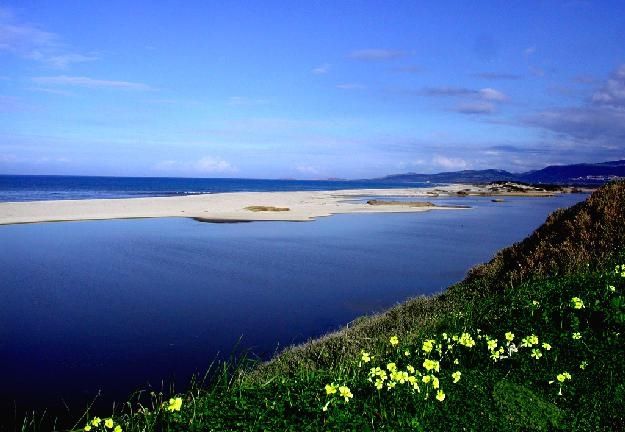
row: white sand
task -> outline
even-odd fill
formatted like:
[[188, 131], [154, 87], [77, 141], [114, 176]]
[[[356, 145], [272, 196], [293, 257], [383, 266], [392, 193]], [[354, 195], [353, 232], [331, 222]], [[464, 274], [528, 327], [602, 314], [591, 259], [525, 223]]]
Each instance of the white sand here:
[[[457, 184], [434, 188], [376, 189], [341, 190], [336, 191], [268, 192], [242, 192], [207, 194], [171, 197], [132, 198], [128, 199], [66, 200], [50, 201], [0, 203], [0, 225], [23, 223], [137, 218], [180, 217], [194, 218], [211, 221], [306, 221], [334, 214], [357, 213], [376, 213], [419, 212], [439, 210], [457, 210], [459, 207], [411, 207], [403, 204], [374, 206], [361, 202], [355, 202], [357, 197], [390, 197], [394, 196], [415, 197], [414, 201], [430, 201], [433, 196], [457, 196], [457, 192], [462, 190], [472, 195], [487, 194], [495, 196], [550, 196], [555, 194], [550, 192], [530, 192], [526, 193], [499, 191], [494, 193], [485, 187]], [[266, 206], [289, 208], [289, 211], [264, 211], [254, 212], [245, 208], [249, 206]]]
[[[72, 200], [0, 203], [0, 225], [8, 224], [62, 221], [171, 217], [186, 217], [217, 221], [258, 221], [263, 220], [286, 221], [306, 221], [333, 214], [362, 213], [421, 212], [426, 211], [456, 209], [452, 207], [410, 207], [403, 205], [372, 206], [365, 203], [355, 202], [355, 198], [362, 196], [373, 196], [377, 197], [390, 196], [418, 197], [418, 200], [428, 201], [428, 195], [433, 189], [410, 189], [387, 189], [287, 192], [244, 192], [205, 194], [176, 197], [162, 197], [119, 199]], [[249, 206], [263, 206], [286, 207], [290, 211], [265, 211], [255, 212], [245, 209]], [[471, 187], [466, 185], [452, 185], [444, 188], [448, 193]]]

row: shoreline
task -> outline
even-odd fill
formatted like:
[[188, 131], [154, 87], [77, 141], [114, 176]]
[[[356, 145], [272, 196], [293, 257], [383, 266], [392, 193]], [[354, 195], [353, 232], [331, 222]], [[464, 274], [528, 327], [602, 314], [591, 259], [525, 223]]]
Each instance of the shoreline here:
[[108, 199], [39, 201], [23, 202], [0, 202], [0, 225], [50, 222], [150, 218], [177, 217], [191, 218], [200, 221], [221, 223], [263, 221], [309, 221], [336, 214], [371, 213], [399, 213], [466, 209], [458, 206], [440, 206], [436, 205], [416, 206], [399, 201], [379, 206], [355, 201], [363, 197], [411, 197], [425, 200], [438, 197], [445, 198], [475, 196], [507, 196], [548, 197], [564, 193], [529, 189], [525, 192], [500, 190], [494, 191], [486, 186], [478, 186], [463, 184], [453, 184], [442, 187], [391, 189], [356, 189], [325, 191], [253, 192], [230, 192], [167, 197], [152, 197]]

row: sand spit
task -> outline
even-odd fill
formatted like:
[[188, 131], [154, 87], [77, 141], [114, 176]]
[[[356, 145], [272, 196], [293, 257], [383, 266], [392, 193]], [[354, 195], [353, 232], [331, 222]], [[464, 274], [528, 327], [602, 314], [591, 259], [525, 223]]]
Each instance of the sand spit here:
[[[224, 222], [265, 221], [307, 221], [334, 214], [359, 213], [382, 213], [415, 212], [460, 209], [453, 206], [411, 206], [397, 201], [397, 205], [370, 205], [357, 199], [361, 197], [448, 197], [474, 195], [507, 195], [505, 190], [494, 192], [486, 186], [475, 186], [459, 184], [442, 187], [431, 188], [379, 189], [324, 191], [280, 192], [241, 192], [208, 194], [184, 196], [119, 199], [75, 200], [0, 203], [0, 225], [26, 223], [65, 221], [173, 217], [186, 217], [204, 221]], [[533, 196], [533, 190], [525, 193], [513, 191], [515, 195]], [[544, 196], [548, 193], [543, 192], [538, 196]], [[250, 209], [260, 209], [263, 211], [255, 211]], [[554, 191], [547, 194], [554, 195]]]

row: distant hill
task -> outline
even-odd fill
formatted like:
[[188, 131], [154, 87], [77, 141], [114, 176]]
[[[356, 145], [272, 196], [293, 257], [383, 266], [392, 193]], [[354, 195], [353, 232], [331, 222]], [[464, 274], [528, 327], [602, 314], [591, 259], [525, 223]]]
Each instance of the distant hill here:
[[373, 180], [377, 182], [402, 182], [463, 183], [487, 183], [495, 181], [515, 181], [533, 183], [592, 185], [598, 185], [617, 178], [625, 178], [625, 160], [598, 163], [563, 165], [554, 165], [538, 170], [521, 173], [513, 173], [503, 170], [490, 169], [484, 170], [467, 170], [429, 174], [408, 173], [391, 175]]

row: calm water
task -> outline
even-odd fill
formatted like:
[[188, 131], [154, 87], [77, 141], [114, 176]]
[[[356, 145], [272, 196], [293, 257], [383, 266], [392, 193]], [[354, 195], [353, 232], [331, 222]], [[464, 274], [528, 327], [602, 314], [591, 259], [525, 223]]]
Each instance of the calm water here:
[[63, 176], [42, 176], [0, 175], [0, 202], [72, 199], [123, 198], [154, 196], [169, 196], [205, 193], [248, 191], [291, 191], [357, 189], [364, 188], [387, 188], [433, 186], [433, 184], [415, 183], [384, 183], [372, 181], [320, 181], [212, 178], [164, 178]]
[[413, 214], [338, 215], [306, 223], [271, 222], [236, 224], [212, 224], [183, 219], [162, 219], [51, 223], [0, 227], [0, 290], [2, 297], [0, 304], [0, 405], [19, 411], [28, 407], [61, 407], [62, 398], [74, 411], [101, 390], [103, 403], [125, 398], [132, 390], [149, 385], [161, 389], [161, 380], [175, 381], [180, 389], [194, 371], [203, 372], [219, 351], [227, 354], [242, 336], [242, 346], [266, 357], [276, 349], [335, 329], [360, 315], [381, 310], [414, 295], [434, 293], [463, 278], [470, 266], [488, 260], [497, 250], [530, 234], [555, 208], [566, 207], [582, 199], [584, 195], [569, 195], [555, 198], [508, 199], [503, 203], [493, 203], [487, 198], [462, 198], [437, 201], [472, 205], [474, 209]]

